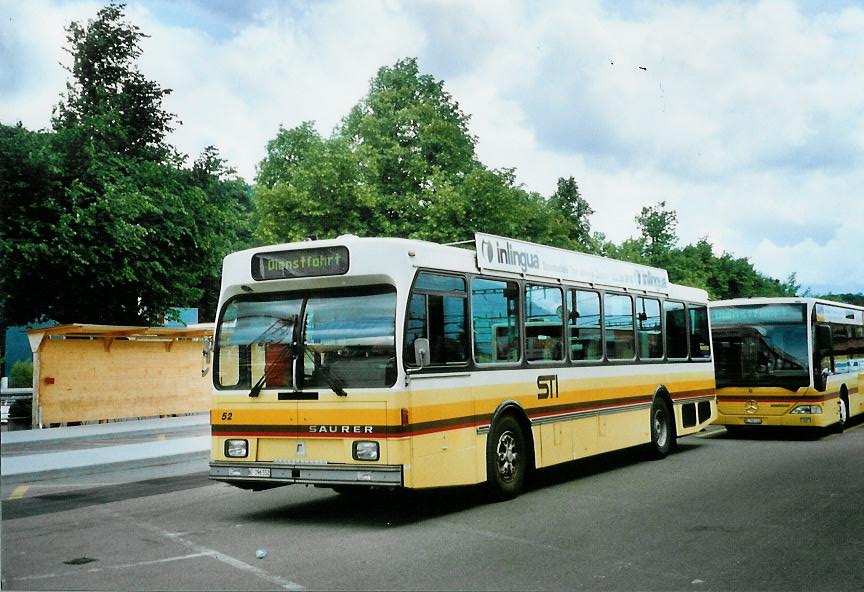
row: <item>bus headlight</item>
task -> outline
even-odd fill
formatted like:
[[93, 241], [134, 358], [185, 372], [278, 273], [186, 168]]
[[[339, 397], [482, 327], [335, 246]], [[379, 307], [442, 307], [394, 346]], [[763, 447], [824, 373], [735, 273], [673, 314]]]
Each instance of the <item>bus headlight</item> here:
[[822, 414], [822, 409], [821, 405], [799, 405], [793, 409], [789, 414]]
[[374, 441], [354, 441], [352, 448], [352, 455], [355, 460], [371, 461], [375, 461], [379, 460], [379, 443]]
[[231, 439], [225, 441], [225, 456], [231, 458], [244, 458], [248, 456], [248, 441], [244, 439]]

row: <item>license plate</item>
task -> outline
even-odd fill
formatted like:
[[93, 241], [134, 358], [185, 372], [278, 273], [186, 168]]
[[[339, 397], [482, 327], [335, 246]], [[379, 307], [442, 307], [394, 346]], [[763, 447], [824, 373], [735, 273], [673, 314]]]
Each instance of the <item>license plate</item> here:
[[745, 418], [744, 421], [745, 424], [757, 425], [762, 423], [762, 418]]
[[271, 468], [249, 468], [249, 477], [271, 477]]

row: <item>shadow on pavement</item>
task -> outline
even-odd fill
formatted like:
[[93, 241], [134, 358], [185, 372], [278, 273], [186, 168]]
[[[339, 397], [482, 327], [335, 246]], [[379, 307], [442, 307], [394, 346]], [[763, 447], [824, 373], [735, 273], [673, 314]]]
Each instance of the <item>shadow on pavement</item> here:
[[[251, 521], [288, 523], [392, 528], [460, 512], [493, 502], [487, 493], [484, 485], [476, 485], [425, 490], [357, 490], [347, 493], [335, 493], [328, 497], [246, 513], [238, 517]], [[651, 460], [651, 456], [645, 448], [637, 447], [608, 453], [539, 470], [530, 475], [523, 496], [533, 491], [556, 486], [578, 479], [600, 474]], [[685, 453], [695, 446], [680, 442], [674, 454]], [[518, 500], [501, 502], [519, 504]]]
[[56, 493], [2, 501], [2, 520], [8, 520], [36, 516], [131, 499], [196, 488], [214, 484], [208, 478], [208, 472], [201, 472], [177, 476], [150, 479], [133, 482], [95, 488], [78, 489]]
[[[715, 438], [734, 440], [769, 441], [816, 441], [838, 433], [833, 427], [823, 428], [816, 427], [778, 426], [726, 426], [725, 430], [717, 434]], [[851, 430], [864, 424], [864, 413], [847, 421], [846, 430]]]

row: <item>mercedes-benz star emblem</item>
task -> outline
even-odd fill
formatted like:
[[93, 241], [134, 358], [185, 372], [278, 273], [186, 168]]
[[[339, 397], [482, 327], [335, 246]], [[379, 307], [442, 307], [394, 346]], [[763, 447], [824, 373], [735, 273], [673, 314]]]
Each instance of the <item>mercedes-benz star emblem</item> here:
[[746, 413], [752, 414], [758, 411], [759, 406], [756, 400], [748, 400], [745, 404], [744, 408]]

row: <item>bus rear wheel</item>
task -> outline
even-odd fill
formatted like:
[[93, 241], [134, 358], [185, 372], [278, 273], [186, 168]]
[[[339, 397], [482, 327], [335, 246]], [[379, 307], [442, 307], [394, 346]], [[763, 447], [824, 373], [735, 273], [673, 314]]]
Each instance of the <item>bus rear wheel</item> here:
[[658, 398], [652, 403], [650, 424], [651, 438], [650, 449], [653, 456], [658, 459], [666, 457], [673, 447], [675, 442], [675, 430], [673, 418], [674, 417], [668, 403], [663, 398]]
[[488, 488], [493, 499], [498, 500], [512, 499], [520, 493], [524, 485], [528, 464], [527, 452], [528, 448], [524, 431], [516, 419], [507, 414], [495, 423], [490, 431], [487, 442], [487, 462]]
[[849, 416], [849, 405], [847, 397], [845, 395], [841, 395], [839, 399], [839, 420], [835, 426], [835, 433], [842, 433], [845, 429]]

